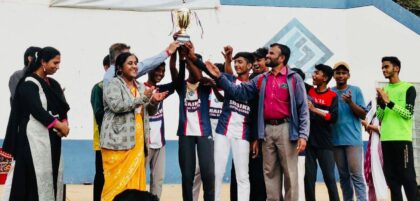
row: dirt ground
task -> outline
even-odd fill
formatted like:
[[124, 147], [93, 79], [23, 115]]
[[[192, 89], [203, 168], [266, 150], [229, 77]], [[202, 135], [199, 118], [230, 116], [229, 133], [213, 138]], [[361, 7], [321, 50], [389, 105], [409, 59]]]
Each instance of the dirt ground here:
[[[93, 199], [92, 197], [93, 187], [92, 185], [67, 185], [66, 201], [92, 201]], [[163, 189], [161, 201], [182, 201], [182, 190], [180, 184], [164, 184]], [[323, 183], [317, 183], [316, 188], [316, 196], [317, 200], [321, 201], [325, 201], [329, 200], [328, 197], [328, 193], [326, 187]], [[224, 184], [222, 188], [222, 197], [221, 201], [229, 201], [229, 184]], [[2, 191], [3, 186], [0, 186], [0, 196]], [[202, 201], [202, 190], [199, 201]], [[341, 193], [339, 191], [340, 195], [340, 199], [342, 200]], [[383, 201], [388, 201], [387, 199]], [[338, 185], [339, 188], [339, 184]], [[340, 187], [339, 190], [340, 191]]]

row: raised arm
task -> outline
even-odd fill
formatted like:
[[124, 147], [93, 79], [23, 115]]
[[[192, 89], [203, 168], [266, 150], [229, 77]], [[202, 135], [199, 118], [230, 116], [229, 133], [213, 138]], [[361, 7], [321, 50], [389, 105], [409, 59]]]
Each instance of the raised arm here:
[[224, 101], [224, 97], [219, 91], [215, 85], [213, 88], [212, 88], [215, 95], [218, 100], [218, 101], [223, 102]]
[[215, 78], [216, 81], [221, 88], [225, 90], [225, 95], [228, 94], [240, 100], [248, 101], [254, 98], [258, 95], [257, 81], [261, 78], [262, 75], [258, 76], [251, 80], [247, 82], [242, 83], [239, 85], [237, 85], [232, 82], [226, 77], [227, 75], [222, 74], [216, 66], [210, 62], [206, 62], [206, 67], [208, 70], [210, 75]]
[[[206, 67], [206, 65], [202, 60], [198, 59], [198, 58], [195, 53], [195, 49], [192, 43], [190, 42], [188, 43], [186, 43], [185, 46], [188, 50], [188, 56], [187, 54], [188, 60], [189, 63], [190, 61], [191, 66], [195, 67], [195, 70], [198, 70], [196, 69], [203, 71], [209, 76], [214, 79], [216, 79], [208, 70]], [[202, 75], [201, 73], [200, 71], [200, 75]]]
[[191, 72], [193, 77], [195, 77], [195, 79], [200, 80], [201, 80], [203, 76], [201, 70], [189, 59], [187, 59], [187, 67], [189, 70], [189, 72]]
[[231, 66], [232, 58], [233, 48], [229, 45], [228, 45], [224, 47], [224, 52], [223, 50], [222, 54], [225, 60], [224, 67], [224, 72], [228, 74], [233, 75], [234, 72], [233, 71], [232, 64]]
[[177, 69], [176, 66], [177, 57], [176, 54], [172, 54], [170, 58], [170, 62], [169, 62], [171, 78], [173, 83], [175, 83], [178, 79], [179, 74]]
[[154, 56], [143, 60], [138, 63], [138, 73], [136, 78], [138, 78], [152, 70], [158, 66], [163, 62], [171, 55], [174, 53], [179, 46], [179, 42], [175, 41], [171, 43], [170, 44], [167, 49]]

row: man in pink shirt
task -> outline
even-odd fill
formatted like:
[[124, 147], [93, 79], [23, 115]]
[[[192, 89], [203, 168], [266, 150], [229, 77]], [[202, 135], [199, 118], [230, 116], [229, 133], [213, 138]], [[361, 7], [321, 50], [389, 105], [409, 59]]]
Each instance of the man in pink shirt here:
[[[267, 196], [267, 201], [279, 201], [281, 196], [282, 182], [282, 175], [284, 175], [285, 192], [284, 201], [297, 201], [299, 196], [298, 177], [297, 167], [298, 161], [298, 153], [304, 152], [309, 134], [309, 112], [307, 104], [307, 97], [304, 83], [298, 74], [291, 70], [287, 65], [288, 60], [290, 56], [290, 50], [286, 45], [275, 43], [270, 45], [269, 51], [267, 55], [267, 65], [271, 70], [256, 77], [248, 82], [237, 85], [232, 84], [224, 75], [222, 75], [214, 65], [207, 65], [207, 69], [212, 76], [225, 91], [225, 94], [229, 94], [234, 97], [240, 100], [250, 100], [258, 95], [258, 138], [262, 141], [263, 165]], [[252, 152], [258, 152], [258, 142], [252, 142]]]

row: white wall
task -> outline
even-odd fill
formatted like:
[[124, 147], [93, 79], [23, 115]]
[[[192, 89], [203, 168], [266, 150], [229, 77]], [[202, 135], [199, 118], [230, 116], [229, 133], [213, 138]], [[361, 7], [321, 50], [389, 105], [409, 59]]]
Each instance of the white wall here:
[[[71, 127], [70, 139], [92, 139], [92, 114], [89, 100], [91, 87], [103, 77], [101, 62], [111, 44], [117, 42], [124, 42], [130, 45], [140, 59], [153, 55], [164, 49], [172, 39], [169, 35], [172, 26], [170, 12], [147, 12], [143, 13], [124, 11], [90, 10], [79, 9], [49, 8], [47, 0], [7, 0], [0, 2], [0, 79], [0, 90], [2, 95], [0, 99], [0, 139], [4, 135], [10, 108], [9, 103], [8, 79], [13, 72], [23, 66], [23, 52], [30, 45], [58, 47], [62, 54], [61, 68], [54, 76], [66, 89], [65, 93], [71, 108], [69, 115]], [[196, 46], [197, 52], [203, 53], [204, 59], [210, 59], [217, 62], [222, 60], [220, 52], [225, 44], [233, 45], [235, 51], [252, 51], [263, 45], [288, 23], [291, 19], [296, 18], [329, 48], [334, 54], [327, 64], [332, 65], [339, 60], [348, 61], [352, 68], [351, 83], [361, 87], [367, 100], [374, 97], [373, 89], [376, 81], [383, 80], [380, 68], [380, 57], [387, 55], [397, 55], [402, 61], [401, 79], [411, 81], [420, 82], [418, 66], [420, 39], [418, 35], [374, 7], [365, 7], [347, 10], [333, 9], [282, 8], [229, 6], [223, 6], [217, 10], [198, 11], [205, 32], [202, 40], [199, 29], [195, 24], [188, 30]], [[178, 98], [176, 94], [168, 98], [165, 104], [166, 132], [170, 139], [175, 139], [178, 115]], [[169, 72], [163, 82], [169, 81]]]

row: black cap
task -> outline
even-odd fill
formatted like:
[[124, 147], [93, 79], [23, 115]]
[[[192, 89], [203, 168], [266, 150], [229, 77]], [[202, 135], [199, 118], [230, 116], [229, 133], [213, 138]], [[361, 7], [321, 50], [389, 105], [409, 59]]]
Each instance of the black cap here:
[[327, 83], [331, 80], [332, 77], [334, 72], [332, 68], [330, 66], [322, 64], [318, 64], [315, 66], [315, 70], [316, 69], [323, 72], [327, 77], [328, 78]]
[[253, 63], [255, 59], [254, 58], [253, 54], [249, 52], [238, 52], [233, 58], [234, 60], [240, 57], [241, 57], [245, 58], [248, 62], [249, 63]]
[[268, 49], [266, 48], [259, 48], [254, 52], [253, 53], [253, 54], [256, 59], [265, 58], [268, 53]]

